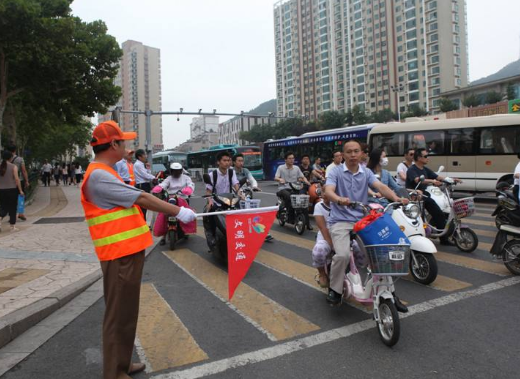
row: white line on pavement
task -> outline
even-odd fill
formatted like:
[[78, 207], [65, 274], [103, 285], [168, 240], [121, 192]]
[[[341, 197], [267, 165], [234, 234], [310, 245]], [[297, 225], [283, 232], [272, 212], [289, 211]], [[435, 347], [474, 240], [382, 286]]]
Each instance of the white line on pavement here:
[[[331, 342], [339, 339], [348, 337], [370, 329], [375, 327], [374, 320], [366, 320], [357, 323], [313, 335], [267, 348], [229, 358], [222, 359], [217, 361], [204, 364], [184, 370], [153, 376], [152, 379], [192, 379], [204, 377], [251, 364], [266, 361], [319, 345]], [[409, 313], [399, 316], [403, 318], [429, 311], [435, 308], [511, 286], [515, 285], [520, 283], [520, 277], [513, 277], [493, 283], [484, 285], [473, 290], [466, 291], [452, 294], [428, 301], [409, 307]]]

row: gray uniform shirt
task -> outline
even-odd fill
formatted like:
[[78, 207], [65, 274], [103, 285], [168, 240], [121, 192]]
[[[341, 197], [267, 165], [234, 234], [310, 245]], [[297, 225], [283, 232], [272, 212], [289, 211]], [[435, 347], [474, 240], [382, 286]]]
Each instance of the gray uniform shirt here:
[[277, 168], [275, 178], [281, 178], [285, 180], [286, 184], [279, 184], [278, 189], [280, 190], [285, 189], [290, 187], [288, 183], [297, 183], [299, 178], [305, 178], [302, 172], [298, 166], [294, 166], [289, 170], [286, 165], [282, 165]]
[[90, 175], [88, 180], [85, 184], [85, 196], [88, 201], [103, 209], [111, 209], [118, 207], [128, 208], [132, 207], [142, 191], [132, 186], [126, 184], [122, 182], [112, 174], [104, 170], [96, 169]]

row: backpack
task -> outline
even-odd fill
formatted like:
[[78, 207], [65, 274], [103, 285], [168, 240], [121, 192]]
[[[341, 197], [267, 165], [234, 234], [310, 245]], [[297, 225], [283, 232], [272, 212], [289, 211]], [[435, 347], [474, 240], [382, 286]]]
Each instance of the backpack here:
[[[215, 194], [217, 181], [217, 170], [219, 169], [217, 169], [212, 172], [213, 184], [212, 189], [212, 193]], [[230, 169], [228, 169], [229, 186], [230, 188], [229, 193], [232, 193], [232, 179], [234, 171]]]

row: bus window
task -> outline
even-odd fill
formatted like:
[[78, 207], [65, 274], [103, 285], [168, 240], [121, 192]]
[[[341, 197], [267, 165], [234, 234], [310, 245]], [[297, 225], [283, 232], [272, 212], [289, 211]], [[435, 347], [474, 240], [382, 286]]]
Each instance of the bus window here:
[[472, 127], [467, 129], [452, 129], [448, 131], [448, 136], [446, 150], [447, 153], [455, 155], [474, 155], [474, 149], [475, 131]]
[[518, 125], [517, 127], [485, 128], [481, 130], [480, 136], [479, 153], [482, 154], [515, 154], [520, 152], [520, 138], [518, 135], [520, 132]]
[[389, 134], [383, 134], [377, 135], [373, 138], [372, 145], [372, 149], [378, 148], [384, 150], [388, 156], [402, 156], [404, 153], [404, 135], [397, 133], [392, 134], [388, 133]]
[[423, 148], [427, 149], [428, 153], [433, 155], [438, 154], [445, 154], [445, 139], [444, 132], [432, 131], [430, 132], [418, 132], [410, 134], [410, 140], [408, 146], [410, 148], [416, 149]]

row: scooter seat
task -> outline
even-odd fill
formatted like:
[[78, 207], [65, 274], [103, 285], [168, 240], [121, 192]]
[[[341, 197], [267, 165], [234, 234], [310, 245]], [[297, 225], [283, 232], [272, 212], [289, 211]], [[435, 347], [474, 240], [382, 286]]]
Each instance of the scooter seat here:
[[500, 226], [500, 230], [503, 231], [513, 234], [515, 234], [520, 235], [520, 227], [516, 227], [511, 225], [506, 225], [504, 224]]

